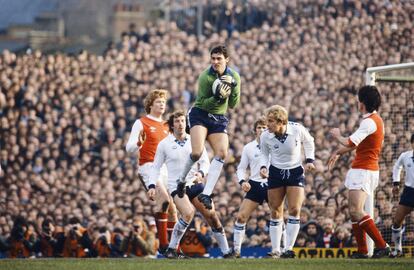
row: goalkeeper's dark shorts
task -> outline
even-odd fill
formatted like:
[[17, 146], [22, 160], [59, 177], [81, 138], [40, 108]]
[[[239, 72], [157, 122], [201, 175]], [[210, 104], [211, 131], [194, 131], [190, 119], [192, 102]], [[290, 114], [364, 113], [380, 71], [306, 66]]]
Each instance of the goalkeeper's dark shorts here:
[[227, 133], [228, 118], [223, 115], [216, 114], [212, 114], [202, 109], [196, 107], [192, 107], [188, 113], [187, 122], [190, 128], [190, 129], [195, 126], [200, 125], [206, 127], [208, 131], [208, 135], [215, 133]]
[[304, 187], [305, 185], [304, 169], [301, 165], [295, 168], [289, 169], [280, 169], [275, 167], [271, 165], [269, 168], [268, 187], [268, 189], [270, 189], [282, 187], [293, 186]]
[[414, 188], [408, 186], [404, 186], [404, 189], [402, 195], [401, 195], [399, 204], [405, 206], [409, 207], [414, 208]]

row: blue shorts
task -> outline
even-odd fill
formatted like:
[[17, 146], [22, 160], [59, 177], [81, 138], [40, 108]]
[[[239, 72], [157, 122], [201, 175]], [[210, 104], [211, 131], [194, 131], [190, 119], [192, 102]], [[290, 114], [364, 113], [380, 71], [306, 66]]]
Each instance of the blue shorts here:
[[399, 204], [405, 206], [409, 207], [414, 208], [414, 188], [408, 186], [404, 186], [404, 189], [402, 195], [401, 195]]
[[[186, 186], [186, 193], [190, 200], [190, 201], [197, 197], [200, 193], [201, 194], [204, 189], [204, 184], [202, 183], [196, 183], [189, 187], [190, 186]], [[171, 195], [172, 198], [177, 195], [177, 191], [176, 190], [172, 192]]]
[[190, 129], [196, 125], [200, 125], [206, 127], [208, 131], [208, 135], [215, 133], [227, 133], [227, 126], [229, 121], [224, 115], [214, 114], [209, 113], [206, 111], [196, 107], [192, 107], [189, 111], [187, 121]]
[[280, 169], [275, 167], [271, 165], [269, 168], [268, 189], [270, 189], [289, 186], [295, 186], [304, 187], [305, 183], [304, 170], [302, 166], [298, 166], [298, 167], [291, 169]]
[[267, 183], [259, 182], [251, 180], [249, 180], [249, 184], [251, 185], [251, 189], [246, 193], [245, 198], [248, 199], [249, 199], [260, 204], [261, 205], [265, 200], [266, 202], [268, 201], [268, 197], [267, 192], [268, 188]]

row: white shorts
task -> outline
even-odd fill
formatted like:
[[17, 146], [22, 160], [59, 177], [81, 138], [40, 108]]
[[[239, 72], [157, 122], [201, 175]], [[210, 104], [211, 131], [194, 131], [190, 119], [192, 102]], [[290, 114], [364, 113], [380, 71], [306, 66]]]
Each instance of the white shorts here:
[[374, 171], [362, 169], [350, 169], [347, 174], [346, 176], [345, 185], [349, 190], [362, 190], [369, 194], [373, 194], [375, 190], [378, 185], [379, 179], [379, 171]]
[[[152, 169], [152, 162], [148, 162], [144, 164], [139, 166], [138, 169], [138, 174], [141, 175], [143, 180], [146, 187], [147, 189], [148, 187], [150, 178], [150, 174]], [[161, 184], [167, 187], [168, 175], [167, 168], [165, 164], [161, 167], [160, 174], [160, 176], [157, 182], [157, 184]]]

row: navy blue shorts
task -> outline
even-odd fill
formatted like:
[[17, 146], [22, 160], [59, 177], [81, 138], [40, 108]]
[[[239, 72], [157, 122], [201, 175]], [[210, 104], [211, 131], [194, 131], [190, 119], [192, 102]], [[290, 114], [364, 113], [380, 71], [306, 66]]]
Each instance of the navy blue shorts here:
[[224, 115], [212, 114], [206, 111], [196, 107], [192, 107], [188, 114], [188, 124], [190, 129], [196, 125], [200, 125], [206, 127], [208, 131], [208, 135], [215, 133], [227, 133], [227, 126], [229, 121]]
[[[197, 183], [190, 186], [192, 187], [186, 186], [186, 193], [190, 200], [190, 201], [192, 200], [200, 194], [201, 194], [204, 189], [204, 184], [202, 183]], [[172, 198], [177, 195], [177, 191], [176, 190], [172, 192], [171, 195]]]
[[268, 200], [267, 189], [268, 191], [267, 183], [265, 183], [249, 180], [249, 184], [251, 185], [251, 189], [246, 193], [245, 198], [261, 204], [265, 201], [267, 202]]
[[404, 189], [402, 195], [401, 195], [399, 204], [405, 206], [414, 208], [414, 188], [408, 186], [404, 186]]
[[270, 189], [288, 186], [295, 186], [304, 187], [305, 183], [304, 170], [302, 166], [297, 167], [292, 169], [280, 169], [275, 167], [271, 165], [269, 168], [268, 189]]

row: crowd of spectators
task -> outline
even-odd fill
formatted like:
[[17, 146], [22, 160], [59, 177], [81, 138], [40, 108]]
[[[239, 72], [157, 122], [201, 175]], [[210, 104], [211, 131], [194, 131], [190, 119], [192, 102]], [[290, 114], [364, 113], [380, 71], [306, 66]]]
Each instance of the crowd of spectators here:
[[[229, 240], [232, 234], [235, 215], [243, 195], [236, 179], [235, 171], [244, 145], [253, 139], [252, 125], [267, 106], [279, 104], [289, 109], [292, 120], [304, 123], [314, 137], [316, 146], [316, 173], [306, 175], [306, 199], [301, 216], [302, 229], [296, 245], [312, 247], [341, 247], [354, 245], [347, 207], [347, 195], [343, 185], [345, 173], [349, 166], [349, 157], [344, 157], [331, 173], [324, 166], [335, 144], [328, 136], [329, 128], [339, 126], [343, 134], [351, 134], [359, 120], [355, 94], [357, 88], [364, 84], [364, 72], [366, 67], [414, 61], [414, 22], [414, 3], [410, 1], [371, 1], [362, 6], [359, 1], [310, 1], [252, 1], [252, 5], [264, 6], [272, 17], [256, 27], [240, 32], [235, 28], [230, 32], [223, 30], [200, 38], [179, 29], [175, 23], [158, 23], [145, 29], [145, 41], [134, 35], [124, 35], [120, 44], [107, 49], [104, 55], [93, 55], [84, 51], [75, 56], [60, 54], [43, 55], [40, 51], [19, 55], [3, 50], [0, 59], [0, 121], [1, 125], [0, 226], [0, 252], [4, 251], [17, 235], [35, 253], [45, 220], [50, 220], [64, 240], [69, 239], [74, 227], [90, 254], [83, 255], [95, 256], [100, 237], [116, 242], [115, 233], [122, 239], [134, 234], [134, 222], [138, 219], [148, 227], [154, 226], [150, 212], [154, 204], [146, 198], [145, 190], [136, 176], [137, 157], [127, 155], [124, 149], [132, 124], [143, 112], [143, 97], [153, 88], [166, 88], [170, 94], [168, 108], [170, 112], [179, 108], [189, 109], [196, 93], [198, 74], [209, 65], [209, 48], [215, 43], [226, 43], [231, 52], [231, 66], [240, 72], [242, 79], [241, 105], [229, 114], [230, 152], [222, 175], [215, 189], [215, 203]], [[409, 141], [414, 125], [414, 90], [411, 84], [379, 84], [384, 100], [380, 113], [385, 121], [386, 137], [381, 159], [381, 174], [376, 196], [375, 220], [388, 241], [393, 210], [391, 178], [392, 165], [401, 152], [409, 149]], [[245, 245], [270, 247], [267, 231], [268, 209], [266, 205], [258, 209], [247, 224]], [[414, 244], [414, 213], [407, 217], [405, 244]], [[24, 233], [16, 229], [16, 225], [24, 224]]]

